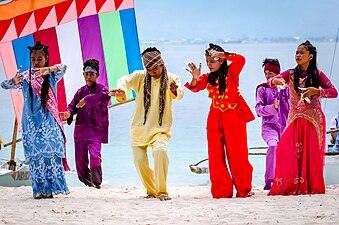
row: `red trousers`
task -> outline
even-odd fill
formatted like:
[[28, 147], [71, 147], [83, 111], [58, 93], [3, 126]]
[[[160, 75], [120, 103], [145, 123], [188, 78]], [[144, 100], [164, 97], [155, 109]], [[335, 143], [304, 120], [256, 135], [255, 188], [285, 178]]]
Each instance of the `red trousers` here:
[[246, 126], [246, 123], [242, 122], [236, 110], [229, 110], [222, 112], [218, 109], [211, 109], [208, 116], [207, 126], [208, 151], [210, 176], [211, 184], [211, 191], [213, 198], [231, 198], [233, 195], [233, 184], [236, 190], [236, 197], [247, 197], [252, 188], [252, 175], [253, 169], [248, 159], [248, 152]]

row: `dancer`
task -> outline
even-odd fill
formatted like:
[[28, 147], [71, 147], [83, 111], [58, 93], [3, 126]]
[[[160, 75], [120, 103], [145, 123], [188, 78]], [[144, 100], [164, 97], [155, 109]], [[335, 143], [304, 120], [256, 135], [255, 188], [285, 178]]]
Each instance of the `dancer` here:
[[[255, 108], [257, 115], [262, 117], [262, 136], [263, 140], [267, 143], [268, 147], [266, 157], [266, 162], [265, 183], [264, 190], [270, 190], [273, 180], [274, 176], [275, 164], [275, 155], [277, 144], [286, 125], [286, 121], [289, 109], [289, 92], [288, 88], [280, 90], [277, 88], [271, 88], [265, 83], [258, 85], [256, 92], [256, 104]], [[265, 77], [267, 80], [275, 76], [280, 73], [280, 62], [276, 59], [272, 59], [266, 58], [263, 62], [264, 72]]]
[[[196, 92], [207, 89], [209, 93], [208, 97], [212, 100], [207, 121], [207, 132], [208, 150], [209, 166], [211, 185], [211, 191], [213, 198], [231, 198], [233, 195], [233, 184], [237, 190], [236, 197], [247, 197], [253, 194], [252, 190], [252, 173], [253, 169], [248, 159], [248, 149], [247, 142], [246, 123], [253, 120], [254, 116], [241, 94], [239, 90], [239, 76], [242, 69], [245, 64], [245, 58], [239, 54], [226, 52], [219, 46], [211, 43], [205, 53], [207, 65], [211, 72], [201, 75], [201, 63], [198, 68], [194, 63], [188, 63], [189, 71], [192, 75], [192, 79], [190, 83], [186, 83], [185, 86], [192, 91]], [[227, 60], [232, 62], [228, 67]], [[229, 166], [229, 171], [226, 164], [226, 159]]]
[[[146, 48], [142, 55], [145, 70], [136, 71], [129, 75], [119, 79], [117, 89], [110, 91], [110, 96], [116, 96], [118, 101], [123, 102], [126, 100], [126, 94], [127, 90], [134, 90], [136, 93], [136, 99], [134, 111], [132, 118], [130, 136], [131, 146], [133, 151], [134, 163], [138, 173], [147, 191], [147, 198], [152, 198], [156, 197], [163, 201], [170, 200], [167, 190], [166, 184], [169, 161], [167, 153], [167, 148], [168, 141], [171, 136], [170, 129], [172, 125], [172, 99], [182, 99], [184, 93], [180, 83], [180, 78], [172, 73], [168, 72], [160, 52], [156, 47]], [[154, 159], [154, 172], [149, 166], [147, 152], [147, 147], [152, 147], [152, 155]]]
[[6, 89], [22, 89], [24, 99], [24, 103], [22, 119], [22, 135], [25, 158], [26, 163], [28, 163], [32, 180], [33, 198], [37, 199], [48, 198], [52, 198], [54, 194], [68, 194], [69, 192], [66, 182], [64, 171], [68, 167], [66, 161], [63, 167], [62, 159], [65, 157], [65, 136], [61, 119], [58, 111], [56, 93], [56, 84], [64, 76], [66, 69], [66, 65], [60, 64], [49, 66], [49, 56], [48, 47], [37, 41], [33, 47], [29, 46], [31, 63], [30, 69], [20, 74], [16, 74], [13, 78], [2, 82], [1, 86]]
[[335, 98], [338, 94], [336, 89], [324, 73], [317, 68], [317, 50], [308, 40], [298, 46], [295, 54], [295, 58], [297, 65], [295, 68], [287, 70], [276, 76], [268, 80], [267, 84], [272, 87], [288, 85], [290, 93], [290, 109], [285, 130], [280, 139], [276, 152], [276, 167], [273, 185], [268, 195], [288, 195], [311, 194], [320, 194], [325, 193], [324, 174], [324, 162], [326, 122], [325, 117], [320, 104], [320, 98]]
[[[110, 98], [107, 87], [96, 82], [99, 75], [99, 61], [95, 59], [90, 59], [83, 63], [83, 74], [86, 84], [79, 89], [74, 96], [71, 102], [68, 106], [65, 112], [61, 113], [63, 118], [67, 119], [67, 123], [70, 125], [73, 120], [73, 116], [77, 114], [74, 132], [76, 168], [79, 180], [86, 185], [90, 187], [101, 188], [102, 178], [102, 169], [101, 164], [102, 160], [101, 155], [101, 143], [108, 143], [108, 127], [109, 123], [108, 116], [108, 106]], [[88, 153], [90, 156], [90, 161], [88, 158]], [[90, 168], [87, 167], [90, 162]]]

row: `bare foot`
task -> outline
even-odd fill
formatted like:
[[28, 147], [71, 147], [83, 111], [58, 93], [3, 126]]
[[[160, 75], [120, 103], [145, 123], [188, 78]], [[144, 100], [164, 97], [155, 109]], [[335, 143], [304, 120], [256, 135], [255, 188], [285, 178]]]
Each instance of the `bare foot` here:
[[91, 187], [95, 187], [93, 183], [90, 183], [86, 186]]
[[151, 194], [149, 194], [143, 198], [147, 199], [156, 198], [156, 196]]
[[101, 185], [95, 185], [96, 190], [97, 189], [101, 189]]
[[167, 201], [172, 199], [168, 196], [160, 196], [159, 199], [161, 201]]
[[256, 194], [254, 192], [250, 191], [247, 196], [247, 197], [251, 197], [252, 196]]

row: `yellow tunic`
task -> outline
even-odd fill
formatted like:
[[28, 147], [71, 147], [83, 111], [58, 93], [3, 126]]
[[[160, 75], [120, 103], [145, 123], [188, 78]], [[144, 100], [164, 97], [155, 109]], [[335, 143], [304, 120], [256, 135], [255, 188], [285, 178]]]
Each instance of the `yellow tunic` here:
[[[136, 93], [136, 100], [132, 117], [131, 123], [130, 138], [131, 146], [143, 146], [153, 144], [157, 134], [165, 134], [169, 139], [171, 135], [170, 129], [172, 124], [172, 99], [182, 99], [184, 92], [180, 82], [180, 78], [178, 76], [168, 72], [168, 87], [166, 94], [165, 106], [162, 123], [161, 127], [158, 122], [159, 116], [159, 87], [161, 78], [156, 79], [152, 77], [151, 84], [151, 104], [149, 108], [145, 125], [143, 125], [145, 108], [144, 110], [144, 83], [146, 74], [146, 70], [138, 70], [129, 75], [121, 77], [118, 81], [118, 88], [127, 92], [127, 90], [134, 90]], [[177, 90], [177, 97], [172, 93], [169, 84], [174, 80], [178, 87]], [[125, 96], [124, 98], [117, 98], [117, 100], [121, 102], [126, 100]]]

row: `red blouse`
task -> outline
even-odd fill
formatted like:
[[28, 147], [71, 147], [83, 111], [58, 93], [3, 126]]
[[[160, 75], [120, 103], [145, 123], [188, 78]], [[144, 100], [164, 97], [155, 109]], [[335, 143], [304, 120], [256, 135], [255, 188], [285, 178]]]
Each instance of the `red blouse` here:
[[199, 77], [197, 81], [197, 85], [191, 88], [189, 82], [184, 85], [193, 92], [197, 92], [205, 89], [209, 92], [208, 96], [212, 101], [210, 110], [219, 110], [223, 112], [230, 110], [236, 109], [239, 113], [240, 117], [243, 122], [248, 122], [254, 120], [254, 116], [241, 94], [239, 90], [239, 76], [242, 69], [245, 64], [245, 58], [241, 55], [233, 53], [225, 53], [227, 61], [232, 61], [228, 68], [228, 74], [226, 78], [226, 88], [222, 95], [219, 94], [219, 89], [218, 80], [216, 80], [216, 86], [213, 86], [208, 83], [207, 80], [209, 73], [204, 74]]

